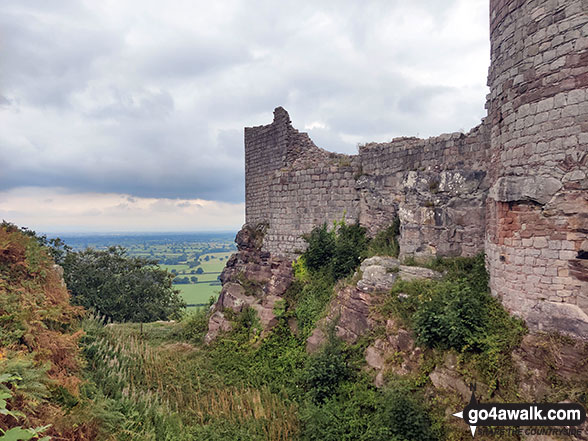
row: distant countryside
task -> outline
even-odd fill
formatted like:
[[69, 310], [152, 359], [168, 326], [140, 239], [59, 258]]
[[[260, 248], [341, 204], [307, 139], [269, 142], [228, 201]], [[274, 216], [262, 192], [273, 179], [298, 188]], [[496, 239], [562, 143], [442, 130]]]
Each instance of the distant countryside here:
[[174, 233], [164, 234], [98, 235], [58, 236], [76, 251], [82, 250], [89, 247], [100, 250], [117, 245], [125, 248], [129, 256], [143, 257], [157, 260], [161, 268], [166, 269], [175, 275], [173, 284], [181, 293], [189, 308], [196, 308], [208, 306], [211, 298], [217, 299], [221, 288], [219, 277], [228, 259], [236, 250], [234, 242], [235, 233]]

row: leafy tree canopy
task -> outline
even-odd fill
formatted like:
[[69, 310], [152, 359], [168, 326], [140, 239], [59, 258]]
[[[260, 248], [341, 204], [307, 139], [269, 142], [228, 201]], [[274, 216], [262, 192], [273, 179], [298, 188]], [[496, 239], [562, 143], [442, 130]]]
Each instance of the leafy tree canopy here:
[[157, 261], [140, 257], [128, 257], [124, 248], [116, 246], [105, 250], [88, 249], [78, 252], [68, 252], [62, 262], [65, 281], [71, 292], [73, 303], [96, 311], [114, 321], [124, 321], [145, 322], [168, 319], [175, 316], [185, 305], [179, 296], [179, 291], [172, 287], [173, 275], [157, 266]]

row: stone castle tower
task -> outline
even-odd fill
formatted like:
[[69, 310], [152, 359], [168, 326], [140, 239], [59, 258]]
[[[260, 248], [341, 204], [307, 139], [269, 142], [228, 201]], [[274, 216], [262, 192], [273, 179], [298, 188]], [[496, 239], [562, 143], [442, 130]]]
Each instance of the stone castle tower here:
[[492, 184], [487, 202], [486, 252], [492, 292], [500, 297], [508, 308], [521, 314], [533, 329], [562, 329], [588, 339], [588, 177], [588, 0], [490, 0], [491, 65], [489, 72], [488, 124], [490, 128], [490, 156], [489, 173]]
[[523, 317], [532, 330], [555, 330], [588, 339], [588, 0], [490, 0], [491, 65], [489, 71], [488, 116], [467, 134], [454, 133], [428, 139], [399, 138], [387, 143], [372, 143], [361, 147], [358, 155], [333, 154], [316, 147], [308, 135], [293, 128], [286, 110], [277, 107], [272, 125], [245, 128], [246, 196], [246, 222], [251, 225], [265, 223], [269, 225], [263, 248], [274, 255], [293, 257], [305, 247], [300, 235], [325, 222], [336, 220], [359, 221], [373, 234], [390, 224], [396, 216], [401, 219], [401, 256], [469, 256], [485, 250], [493, 295], [499, 296], [509, 310]]

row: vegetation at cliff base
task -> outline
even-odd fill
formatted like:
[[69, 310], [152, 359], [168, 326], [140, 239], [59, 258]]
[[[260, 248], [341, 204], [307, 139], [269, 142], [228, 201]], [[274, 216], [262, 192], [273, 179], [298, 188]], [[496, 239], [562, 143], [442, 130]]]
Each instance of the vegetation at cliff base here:
[[367, 252], [368, 256], [385, 256], [398, 257], [400, 250], [398, 241], [398, 237], [400, 234], [400, 219], [396, 216], [392, 223], [387, 227], [378, 232], [370, 241]]
[[326, 223], [319, 227], [315, 228], [304, 238], [308, 245], [302, 256], [307, 267], [314, 271], [324, 271], [330, 274], [335, 281], [350, 274], [356, 269], [362, 258], [366, 256], [369, 240], [366, 236], [366, 229], [358, 224], [360, 223], [348, 224], [343, 220], [335, 223], [333, 228], [329, 231]]
[[418, 342], [425, 346], [442, 350], [454, 350], [463, 355], [463, 359], [473, 362], [472, 370], [478, 370], [482, 380], [493, 390], [497, 387], [499, 382], [505, 387], [515, 388], [510, 352], [519, 345], [526, 331], [523, 321], [508, 314], [499, 300], [492, 297], [488, 285], [488, 275], [485, 268], [484, 254], [472, 258], [450, 258], [434, 260], [425, 265], [445, 274], [442, 280], [433, 280], [397, 281], [390, 294], [379, 307], [380, 314], [397, 316], [410, 328], [414, 330]]

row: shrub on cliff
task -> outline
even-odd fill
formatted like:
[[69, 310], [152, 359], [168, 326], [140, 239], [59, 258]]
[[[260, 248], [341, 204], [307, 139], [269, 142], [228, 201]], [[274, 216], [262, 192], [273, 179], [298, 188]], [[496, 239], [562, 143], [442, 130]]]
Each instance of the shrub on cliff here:
[[517, 341], [517, 336], [524, 332], [521, 322], [508, 314], [499, 302], [490, 295], [488, 284], [488, 277], [484, 264], [484, 255], [471, 258], [437, 259], [427, 266], [446, 273], [442, 281], [420, 280], [410, 282], [398, 281], [392, 290], [392, 295], [385, 307], [408, 321], [415, 331], [421, 343], [446, 349], [451, 348], [460, 351], [478, 351], [486, 349], [488, 336], [496, 334], [505, 337], [513, 335], [511, 345]]
[[390, 295], [380, 309], [381, 314], [394, 314], [413, 328], [420, 344], [441, 349], [455, 349], [467, 358], [472, 360], [487, 384], [494, 388], [499, 383], [512, 383], [514, 379], [506, 377], [513, 371], [509, 354], [520, 342], [526, 330], [522, 321], [509, 315], [498, 299], [493, 298], [490, 294], [488, 286], [488, 276], [484, 264], [484, 255], [471, 258], [437, 259], [426, 266], [446, 273], [442, 280], [417, 280], [410, 282], [399, 280], [394, 286]]
[[305, 369], [302, 376], [306, 388], [311, 399], [315, 403], [322, 403], [336, 393], [341, 383], [349, 379], [351, 375], [351, 370], [346, 361], [343, 351], [343, 344], [335, 335], [334, 327], [331, 327], [326, 344], [320, 351], [309, 358]]
[[400, 221], [397, 216], [392, 223], [386, 228], [377, 233], [375, 237], [370, 241], [368, 251], [368, 256], [385, 256], [398, 257], [400, 249], [398, 241], [398, 237], [400, 233]]
[[307, 267], [312, 271], [318, 271], [331, 264], [334, 256], [336, 244], [336, 235], [334, 231], [329, 231], [326, 222], [322, 226], [318, 226], [313, 229], [310, 234], [303, 236], [304, 240], [307, 242], [308, 246], [302, 257]]
[[366, 236], [366, 229], [357, 223], [348, 225], [342, 220], [334, 225], [333, 229], [329, 231], [326, 224], [314, 228], [310, 234], [303, 236], [308, 245], [302, 256], [308, 268], [313, 271], [325, 271], [331, 274], [336, 281], [352, 273], [366, 254], [369, 240]]
[[433, 441], [441, 439], [439, 427], [431, 419], [418, 393], [402, 385], [395, 385], [379, 391], [365, 381], [347, 382], [341, 389], [340, 393], [326, 400], [324, 404], [309, 403], [301, 409], [302, 434], [301, 438], [305, 440], [328, 441], [414, 441]]

